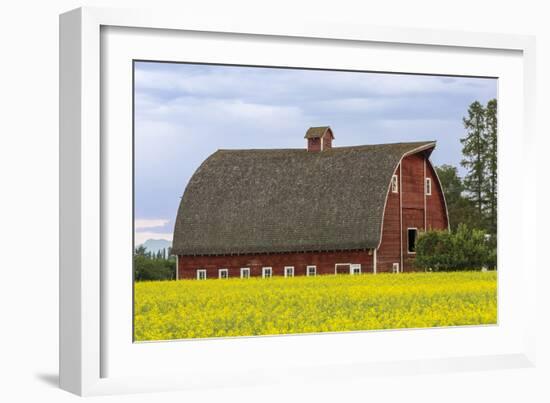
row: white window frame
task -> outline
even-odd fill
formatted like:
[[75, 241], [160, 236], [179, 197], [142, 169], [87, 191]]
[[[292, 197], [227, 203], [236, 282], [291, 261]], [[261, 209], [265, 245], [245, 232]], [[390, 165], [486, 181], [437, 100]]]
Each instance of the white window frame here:
[[[350, 264], [350, 275], [362, 274], [362, 269], [361, 264]], [[358, 267], [359, 271], [358, 273], [354, 273], [356, 272], [353, 270], [357, 269]]]
[[[250, 278], [251, 275], [251, 271], [249, 267], [242, 267], [244, 268], [240, 268], [240, 278]], [[244, 275], [245, 272], [248, 273], [246, 277]]]
[[398, 193], [399, 191], [399, 185], [398, 176], [399, 175], [395, 174], [392, 176], [391, 185], [391, 189], [392, 193]]
[[[196, 272], [196, 279], [199, 280], [206, 280], [207, 278], [207, 270], [205, 269], [197, 269]], [[204, 274], [204, 278], [201, 278], [201, 274]]]
[[[273, 275], [273, 271], [272, 267], [262, 267], [262, 278], [271, 278]], [[269, 276], [266, 275], [267, 272], [269, 272]]]
[[428, 196], [432, 195], [432, 182], [431, 178], [427, 177], [426, 179], [425, 177], [425, 194]]
[[349, 263], [336, 263], [335, 266], [335, 273], [333, 274], [337, 275], [338, 273], [338, 266], [348, 266], [348, 272], [351, 273], [351, 264]]
[[[317, 270], [316, 265], [307, 265], [306, 268], [306, 276], [316, 276], [317, 274]], [[314, 270], [313, 274], [310, 274], [309, 269], [311, 268], [315, 269]]]
[[415, 250], [416, 248], [416, 241], [418, 237], [418, 228], [414, 227], [408, 227], [407, 230], [407, 254], [411, 255], [415, 255], [416, 253], [416, 251], [410, 251], [409, 242], [409, 232], [410, 230], [414, 230], [416, 232], [415, 241]]
[[[294, 266], [284, 266], [284, 277], [294, 277], [295, 271], [295, 270]], [[287, 269], [291, 269], [291, 276], [287, 275]]]
[[392, 266], [392, 273], [399, 273], [400, 271], [400, 263], [393, 263]]
[[[218, 269], [218, 278], [221, 279], [225, 278], [229, 278], [229, 273], [227, 268], [222, 268]], [[226, 273], [226, 276], [224, 277], [222, 277], [222, 273]]]

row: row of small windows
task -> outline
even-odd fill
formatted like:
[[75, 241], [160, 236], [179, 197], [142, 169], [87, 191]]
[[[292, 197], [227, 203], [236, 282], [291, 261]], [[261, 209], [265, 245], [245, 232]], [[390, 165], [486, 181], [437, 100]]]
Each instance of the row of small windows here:
[[[399, 191], [398, 178], [397, 174], [392, 176], [391, 185], [391, 191], [394, 193], [398, 193]], [[431, 178], [425, 178], [425, 194], [427, 195], [431, 195], [432, 193], [432, 183]]]
[[[351, 274], [361, 274], [361, 264], [335, 264], [335, 275], [344, 272]], [[284, 266], [284, 277], [294, 277], [295, 271], [294, 266]], [[306, 268], [306, 276], [317, 276], [317, 267], [314, 265], [308, 265]], [[269, 278], [273, 276], [273, 271], [272, 267], [262, 267], [262, 278]], [[196, 278], [199, 280], [203, 280], [207, 278], [207, 269], [196, 269]], [[224, 279], [229, 277], [229, 272], [227, 268], [218, 269], [218, 279]], [[249, 278], [251, 274], [250, 268], [240, 268], [240, 278]]]
[[[284, 266], [284, 277], [294, 277], [294, 266]], [[262, 267], [262, 277], [267, 278], [272, 277], [273, 273], [272, 267]], [[199, 269], [196, 271], [197, 275], [197, 279], [202, 280], [207, 278], [207, 269]], [[224, 268], [218, 270], [218, 278], [223, 279], [228, 278], [229, 274], [228, 269]], [[240, 278], [250, 278], [250, 268], [240, 268]], [[307, 266], [306, 271], [306, 276], [316, 276], [316, 266]]]

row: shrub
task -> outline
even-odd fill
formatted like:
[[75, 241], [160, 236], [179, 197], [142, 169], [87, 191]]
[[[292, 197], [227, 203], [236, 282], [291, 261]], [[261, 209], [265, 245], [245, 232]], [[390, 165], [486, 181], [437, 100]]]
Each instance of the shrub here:
[[134, 265], [135, 281], [169, 280], [175, 279], [176, 263], [175, 258], [165, 259], [151, 259], [150, 257], [142, 255], [134, 255]]
[[415, 265], [420, 268], [436, 271], [443, 271], [488, 268], [496, 268], [496, 237], [488, 235], [483, 231], [478, 229], [469, 229], [465, 224], [460, 224], [454, 233], [443, 231], [428, 231], [420, 235], [416, 247], [416, 256]]

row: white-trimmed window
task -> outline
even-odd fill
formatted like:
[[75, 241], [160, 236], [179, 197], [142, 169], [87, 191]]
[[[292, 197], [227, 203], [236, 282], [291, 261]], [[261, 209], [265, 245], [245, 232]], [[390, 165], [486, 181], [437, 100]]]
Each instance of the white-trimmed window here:
[[197, 275], [197, 280], [205, 280], [207, 277], [207, 273], [206, 269], [199, 269], [196, 271]]
[[356, 275], [361, 274], [361, 264], [351, 264], [350, 267], [350, 274], [352, 275]]
[[272, 277], [272, 267], [263, 267], [262, 270], [262, 277], [264, 278], [268, 278]]
[[398, 184], [398, 177], [397, 175], [393, 175], [392, 177], [391, 184], [391, 189], [392, 193], [398, 193], [399, 189]]
[[400, 264], [398, 263], [393, 263], [392, 270], [393, 273], [399, 273], [400, 269]]
[[294, 277], [294, 266], [285, 266], [284, 269], [284, 276], [287, 277]]
[[243, 278], [249, 278], [250, 276], [250, 268], [241, 268], [240, 271], [240, 277]]
[[416, 244], [418, 231], [417, 228], [408, 228], [407, 231], [407, 252], [410, 254], [415, 254], [416, 252]]
[[309, 276], [316, 276], [316, 266], [314, 265], [308, 265], [306, 268], [306, 275]]
[[347, 263], [336, 263], [335, 266], [335, 273], [336, 275], [341, 274], [346, 274], [351, 273], [351, 265]]
[[228, 273], [228, 269], [226, 268], [222, 268], [218, 270], [218, 275], [219, 279], [225, 279], [229, 277]]
[[426, 195], [431, 195], [432, 193], [432, 183], [431, 178], [425, 178], [425, 191]]

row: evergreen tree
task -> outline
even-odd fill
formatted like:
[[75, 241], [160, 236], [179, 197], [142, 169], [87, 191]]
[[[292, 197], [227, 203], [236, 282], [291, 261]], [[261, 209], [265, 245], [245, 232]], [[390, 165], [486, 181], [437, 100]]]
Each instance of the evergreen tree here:
[[485, 132], [485, 109], [477, 100], [470, 105], [468, 112], [468, 117], [463, 118], [464, 127], [467, 131], [466, 136], [460, 140], [463, 146], [462, 152], [463, 154], [461, 165], [467, 169], [467, 173], [464, 179], [464, 188], [468, 194], [468, 198], [472, 201], [476, 209], [478, 219], [482, 221], [485, 205], [486, 173], [487, 142]]
[[479, 227], [479, 223], [476, 217], [476, 210], [474, 204], [463, 195], [465, 189], [462, 180], [459, 175], [456, 167], [449, 165], [442, 165], [435, 168], [443, 190], [446, 202], [450, 227], [452, 231], [456, 231], [460, 224], [465, 224], [471, 228]]
[[485, 112], [485, 135], [486, 151], [485, 155], [486, 173], [487, 178], [484, 189], [486, 196], [488, 224], [488, 231], [493, 234], [496, 234], [497, 220], [497, 99], [492, 99], [487, 104]]
[[143, 245], [139, 245], [136, 249], [135, 247], [135, 253], [133, 253], [137, 256], [145, 256], [146, 254], [146, 249]]
[[435, 167], [437, 174], [442, 186], [447, 203], [453, 203], [460, 199], [464, 190], [464, 186], [461, 179], [458, 174], [458, 171], [456, 167], [449, 165], [445, 164], [443, 165]]

